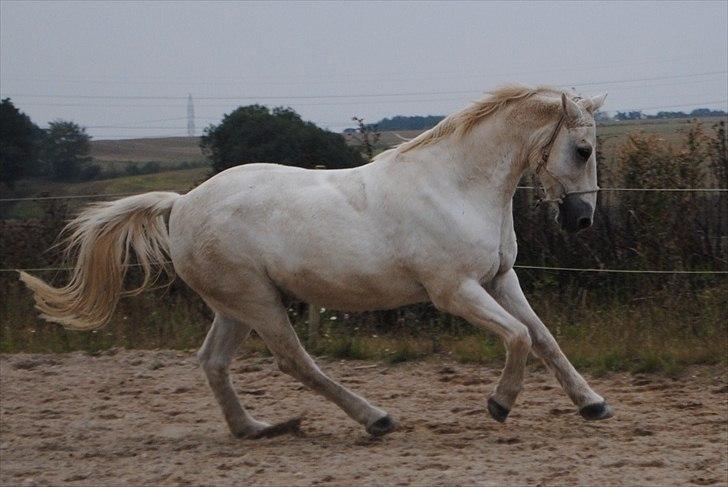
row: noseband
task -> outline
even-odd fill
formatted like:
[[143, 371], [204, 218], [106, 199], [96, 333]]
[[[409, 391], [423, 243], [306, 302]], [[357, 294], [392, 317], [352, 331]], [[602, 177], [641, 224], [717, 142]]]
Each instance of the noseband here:
[[593, 189], [580, 191], [567, 191], [563, 182], [548, 169], [548, 163], [553, 145], [561, 129], [566, 121], [566, 114], [562, 113], [549, 139], [541, 151], [541, 158], [535, 170], [537, 176], [543, 170], [561, 186], [561, 195], [557, 198], [540, 198], [537, 203], [548, 202], [556, 202], [561, 203], [565, 197], [572, 195], [596, 193], [601, 189], [598, 186]]

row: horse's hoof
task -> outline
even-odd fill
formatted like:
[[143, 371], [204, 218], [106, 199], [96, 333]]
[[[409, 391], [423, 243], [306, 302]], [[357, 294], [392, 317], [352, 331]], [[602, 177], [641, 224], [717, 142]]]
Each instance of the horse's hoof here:
[[302, 419], [303, 418], [299, 416], [277, 424], [266, 427], [254, 433], [245, 435], [246, 438], [252, 439], [269, 438], [286, 434], [301, 435], [300, 427]]
[[508, 416], [510, 411], [506, 408], [502, 406], [496, 401], [492, 398], [489, 398], [487, 402], [488, 411], [493, 419], [501, 423], [505, 422]]
[[614, 413], [613, 408], [608, 404], [604, 400], [604, 402], [594, 404], [586, 406], [581, 408], [579, 412], [584, 419], [592, 421], [608, 419], [612, 417]]
[[370, 435], [375, 436], [381, 436], [391, 432], [396, 429], [396, 423], [388, 414], [373, 423], [366, 428], [366, 430]]

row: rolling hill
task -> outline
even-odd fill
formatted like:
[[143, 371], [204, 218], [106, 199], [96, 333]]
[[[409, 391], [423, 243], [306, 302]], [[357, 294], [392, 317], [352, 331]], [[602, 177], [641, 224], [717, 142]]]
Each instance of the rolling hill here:
[[96, 162], [126, 162], [143, 163], [151, 161], [166, 163], [199, 162], [205, 159], [199, 146], [200, 137], [166, 137], [162, 138], [149, 138], [114, 140], [91, 140], [91, 155]]

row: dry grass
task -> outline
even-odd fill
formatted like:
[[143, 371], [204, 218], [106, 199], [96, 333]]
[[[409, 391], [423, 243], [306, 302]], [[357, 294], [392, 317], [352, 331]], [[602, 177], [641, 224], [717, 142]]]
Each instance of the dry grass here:
[[[728, 289], [724, 284], [714, 288], [704, 289], [695, 296], [676, 296], [667, 293], [626, 304], [617, 299], [608, 303], [587, 302], [576, 306], [553, 299], [545, 299], [535, 302], [536, 307], [566, 354], [578, 368], [601, 374], [614, 371], [659, 372], [669, 375], [679, 375], [688, 365], [728, 363], [725, 352], [728, 348], [728, 313], [722, 304]], [[316, 346], [311, 348], [313, 353], [336, 358], [384, 361], [394, 363], [420, 359], [435, 354], [446, 354], [463, 363], [501, 364], [504, 359], [504, 349], [499, 339], [492, 334], [467, 328], [463, 332], [423, 330], [396, 335], [351, 330], [339, 322], [323, 322], [324, 336]], [[245, 347], [259, 352], [264, 348], [263, 344], [254, 340]], [[301, 334], [305, 336], [305, 325], [299, 325]], [[445, 317], [440, 315], [439, 321], [444, 325]]]
[[98, 162], [132, 162], [137, 163], [151, 161], [156, 161], [162, 163], [171, 163], [192, 162], [204, 160], [204, 157], [199, 146], [200, 137], [165, 137], [163, 138], [147, 138], [116, 140], [92, 140], [89, 154]]
[[[627, 303], [619, 299], [604, 303], [586, 301], [582, 304], [562, 303], [552, 297], [534, 300], [534, 307], [547, 324], [566, 354], [578, 368], [596, 373], [624, 370], [635, 372], [660, 372], [675, 376], [690, 364], [728, 363], [725, 352], [728, 347], [728, 313], [724, 301], [728, 288], [724, 284], [698, 291], [694, 296], [664, 293], [646, 300]], [[92, 353], [112, 347], [151, 349], [155, 348], [194, 349], [200, 347], [211, 318], [203, 305], [175, 291], [158, 291], [123, 300], [111, 323], [104, 329], [90, 333], [68, 331], [58, 326], [42, 322], [36, 319], [29, 294], [16, 285], [5, 285], [0, 306], [0, 352], [62, 352], [74, 350], [86, 350]], [[446, 354], [463, 363], [501, 364], [505, 351], [497, 337], [459, 323], [453, 326], [450, 318], [440, 314], [430, 326], [402, 323], [397, 332], [377, 331], [381, 326], [360, 326], [361, 319], [353, 314], [348, 320], [329, 321], [325, 316], [322, 323], [323, 336], [316, 346], [310, 347], [312, 353], [334, 358], [384, 361], [394, 363], [420, 359], [435, 354]], [[243, 345], [245, 350], [268, 354], [263, 343], [254, 336]], [[306, 323], [297, 322], [296, 327], [305, 343]]]

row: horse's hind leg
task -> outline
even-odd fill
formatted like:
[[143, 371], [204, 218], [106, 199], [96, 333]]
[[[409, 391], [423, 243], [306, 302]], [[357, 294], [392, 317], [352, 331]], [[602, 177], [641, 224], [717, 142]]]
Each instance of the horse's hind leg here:
[[395, 423], [386, 412], [371, 405], [364, 399], [333, 380], [323, 373], [302, 346], [288, 318], [285, 308], [279, 303], [268, 303], [245, 308], [247, 312], [256, 316], [257, 323], [253, 326], [273, 354], [281, 371], [297, 379], [317, 393], [322, 395], [336, 404], [353, 419], [363, 425], [370, 434], [379, 435], [388, 433], [395, 428]]
[[216, 313], [212, 326], [198, 354], [198, 358], [207, 378], [209, 384], [223, 412], [226, 421], [232, 434], [237, 437], [254, 437], [265, 436], [285, 432], [286, 428], [279, 426], [273, 426], [256, 420], [242, 407], [232, 386], [228, 371], [230, 363], [241, 342], [250, 335], [250, 328], [241, 322], [224, 317], [220, 314]]

